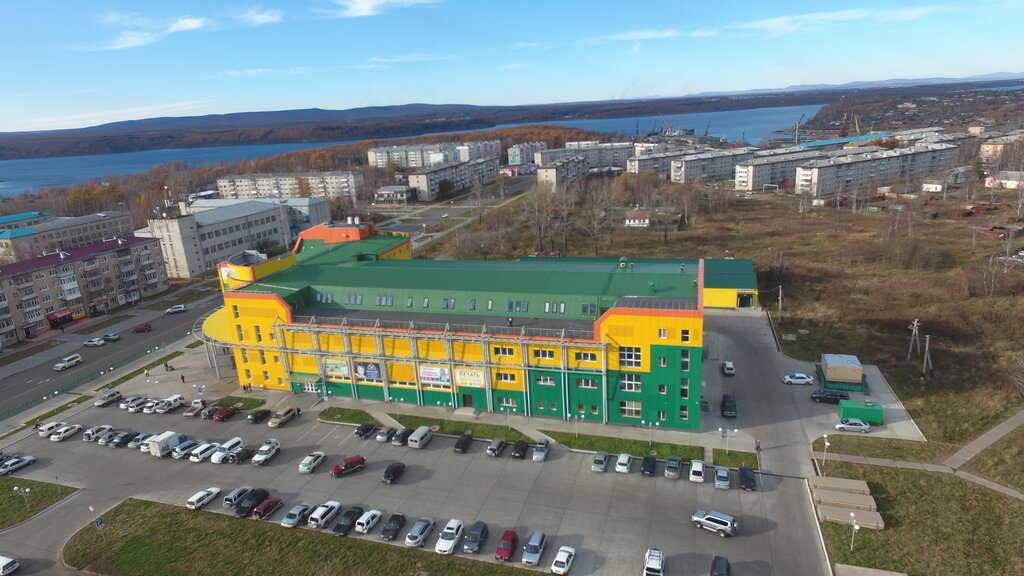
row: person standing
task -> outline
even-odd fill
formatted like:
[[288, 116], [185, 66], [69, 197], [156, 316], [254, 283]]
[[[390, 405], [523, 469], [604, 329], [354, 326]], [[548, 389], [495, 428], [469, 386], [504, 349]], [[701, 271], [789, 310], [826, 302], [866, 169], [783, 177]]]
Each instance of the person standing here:
[[758, 453], [761, 452], [761, 443], [759, 439], [757, 439], [756, 442], [756, 450]]
[[511, 327], [513, 326], [513, 319], [510, 315], [507, 320], [508, 322], [508, 326]]

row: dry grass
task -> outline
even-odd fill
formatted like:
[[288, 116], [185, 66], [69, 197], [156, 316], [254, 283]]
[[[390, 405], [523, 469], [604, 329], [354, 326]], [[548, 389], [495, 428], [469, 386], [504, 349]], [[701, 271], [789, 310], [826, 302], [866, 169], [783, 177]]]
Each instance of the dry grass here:
[[[957, 450], [958, 446], [952, 444], [937, 442], [923, 442], [875, 437], [868, 435], [834, 434], [829, 436], [830, 446], [829, 454], [838, 453], [888, 459], [940, 464]], [[813, 442], [813, 447], [816, 452], [822, 452], [824, 448], [824, 441], [821, 437]]]
[[1024, 427], [1015, 430], [967, 462], [963, 469], [970, 472], [1024, 492], [1024, 467], [1020, 466], [1024, 458]]

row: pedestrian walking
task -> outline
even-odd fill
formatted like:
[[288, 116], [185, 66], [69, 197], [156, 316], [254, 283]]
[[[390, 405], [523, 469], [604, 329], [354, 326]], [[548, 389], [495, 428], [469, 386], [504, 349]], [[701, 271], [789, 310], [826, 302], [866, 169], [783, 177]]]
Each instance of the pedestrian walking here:
[[169, 371], [169, 365], [166, 361], [164, 364], [165, 372], [168, 371]]
[[761, 452], [761, 443], [759, 439], [757, 439], [756, 442], [756, 450], [757, 452]]
[[147, 379], [150, 375], [148, 369], [149, 368], [145, 369], [144, 370], [144, 375]]
[[181, 378], [181, 383], [185, 384], [185, 377], [182, 373]]

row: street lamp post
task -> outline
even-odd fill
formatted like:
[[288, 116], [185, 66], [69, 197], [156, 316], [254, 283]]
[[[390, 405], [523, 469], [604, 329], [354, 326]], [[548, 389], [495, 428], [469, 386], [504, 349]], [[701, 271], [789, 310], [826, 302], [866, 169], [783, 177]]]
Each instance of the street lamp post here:
[[640, 420], [642, 425], [648, 427], [649, 433], [649, 446], [652, 446], [653, 442], [653, 427], [660, 426], [660, 422]]
[[28, 500], [28, 495], [31, 491], [29, 487], [22, 488], [18, 486], [13, 486], [13, 491], [21, 493], [24, 499], [26, 507], [26, 511], [30, 513], [31, 512], [30, 507]]
[[738, 429], [734, 429], [730, 430], [726, 428], [719, 428], [719, 431], [723, 438], [724, 437], [726, 454], [729, 454], [729, 442], [730, 432], [733, 436], [738, 433]]
[[442, 410], [446, 426], [448, 422], [447, 413], [447, 408], [452, 404], [439, 401], [438, 400], [437, 404]]
[[574, 434], [577, 439], [578, 437], [578, 426], [579, 420], [583, 418], [583, 414], [575, 414], [574, 417]]
[[861, 527], [857, 524], [854, 512], [850, 512], [851, 521], [852, 525], [851, 534], [850, 551], [852, 554], [854, 547], [855, 536]]
[[823, 433], [824, 445], [824, 449], [822, 463], [822, 474], [824, 474], [825, 463], [827, 459], [827, 451], [830, 444], [828, 440], [828, 435]]

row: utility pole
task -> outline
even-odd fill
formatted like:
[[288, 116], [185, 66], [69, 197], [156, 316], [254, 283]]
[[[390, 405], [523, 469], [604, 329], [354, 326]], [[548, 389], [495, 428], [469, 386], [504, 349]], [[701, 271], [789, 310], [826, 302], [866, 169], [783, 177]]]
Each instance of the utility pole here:
[[912, 332], [910, 346], [908, 350], [907, 361], [911, 359], [912, 352], [914, 347], [916, 341], [918, 353], [920, 355], [919, 325], [920, 325], [919, 319], [914, 319], [908, 327]]
[[925, 350], [923, 358], [922, 370], [921, 374], [923, 379], [926, 373], [933, 370], [933, 366], [931, 361], [929, 349], [930, 335], [925, 335]]
[[778, 322], [781, 326], [782, 319], [781, 314], [783, 297], [782, 290], [782, 284], [778, 288], [779, 293], [778, 298]]

